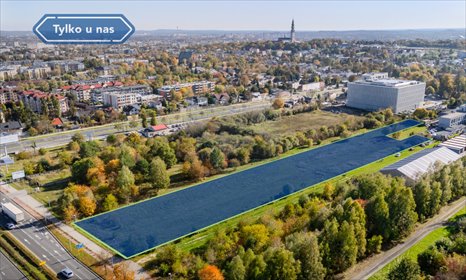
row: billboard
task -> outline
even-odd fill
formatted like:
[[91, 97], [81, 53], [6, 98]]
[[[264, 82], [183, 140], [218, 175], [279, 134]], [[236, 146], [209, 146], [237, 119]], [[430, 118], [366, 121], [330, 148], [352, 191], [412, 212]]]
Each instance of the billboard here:
[[11, 173], [12, 177], [13, 180], [20, 179], [25, 177], [25, 173], [24, 170], [20, 170], [20, 171], [13, 172]]

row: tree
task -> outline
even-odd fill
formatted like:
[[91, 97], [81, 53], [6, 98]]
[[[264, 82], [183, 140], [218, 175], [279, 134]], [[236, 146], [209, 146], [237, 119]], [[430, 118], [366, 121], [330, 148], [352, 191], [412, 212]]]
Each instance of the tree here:
[[159, 156], [165, 163], [168, 169], [169, 168], [170, 168], [177, 163], [175, 152], [170, 146], [168, 141], [167, 138], [163, 137], [158, 137], [151, 139], [150, 143], [151, 143], [150, 147], [149, 156], [152, 158]]
[[80, 144], [80, 147], [79, 154], [81, 158], [91, 157], [96, 155], [100, 150], [100, 146], [98, 142], [94, 141], [89, 141], [85, 142], [81, 142]]
[[[432, 207], [431, 201], [432, 191], [429, 180], [425, 178], [420, 181], [414, 186], [413, 191], [414, 196], [416, 205], [416, 211], [418, 214], [421, 221], [430, 216], [431, 210], [431, 205]], [[437, 204], [439, 204], [439, 200]]]
[[271, 280], [280, 280], [284, 279], [291, 280], [297, 279], [297, 276], [300, 270], [300, 266], [299, 262], [294, 259], [293, 254], [289, 251], [283, 248], [274, 248], [270, 247], [265, 253], [264, 256], [264, 260], [266, 263], [266, 268], [264, 272], [264, 278]]
[[83, 213], [86, 217], [89, 216], [90, 216], [94, 214], [96, 207], [96, 203], [94, 199], [90, 197], [86, 196], [82, 196], [84, 197], [80, 197], [79, 202], [79, 208], [82, 214]]
[[223, 153], [218, 147], [214, 147], [210, 155], [210, 163], [214, 169], [219, 170], [225, 167], [225, 157]]
[[70, 222], [74, 220], [75, 220], [78, 215], [78, 212], [74, 205], [70, 204], [63, 210], [64, 219], [66, 222]]
[[356, 262], [358, 251], [358, 249], [353, 226], [346, 221], [344, 221], [340, 226], [334, 217], [331, 221], [327, 220], [324, 225], [321, 235], [320, 235], [324, 266], [333, 273], [338, 273], [343, 271], [352, 266]]
[[284, 107], [284, 103], [285, 104], [283, 99], [281, 98], [276, 98], [273, 102], [272, 107], [275, 109], [280, 109]]
[[220, 270], [216, 266], [212, 265], [205, 265], [200, 271], [199, 269], [198, 275], [200, 280], [223, 280], [224, 278]]
[[401, 279], [406, 280], [416, 280], [420, 279], [420, 270], [419, 265], [415, 262], [407, 258], [403, 258], [388, 274], [388, 279], [391, 280], [397, 280]]
[[381, 235], [386, 241], [389, 237], [390, 233], [387, 227], [389, 220], [389, 210], [387, 202], [385, 200], [385, 193], [381, 192], [368, 201], [365, 209], [367, 222], [367, 227], [368, 235]]
[[440, 270], [440, 269], [446, 265], [446, 263], [445, 256], [435, 248], [429, 248], [423, 252], [418, 255], [417, 260], [421, 270], [422, 271], [427, 275], [435, 276]]
[[166, 188], [168, 187], [170, 183], [170, 179], [169, 175], [166, 170], [166, 167], [165, 162], [158, 157], [155, 157], [150, 164], [150, 169], [148, 181], [152, 184], [153, 188], [160, 189]]
[[150, 114], [151, 119], [150, 122], [151, 125], [154, 126], [157, 124], [156, 113], [153, 109]]
[[400, 184], [392, 187], [386, 198], [389, 208], [389, 216], [390, 220], [389, 224], [390, 234], [391, 239], [398, 240], [404, 237], [411, 232], [418, 218], [417, 214], [415, 211], [415, 203], [411, 189]]
[[300, 272], [297, 278], [301, 280], [310, 279], [324, 279], [326, 274], [326, 270], [322, 264], [322, 260], [319, 249], [318, 242], [316, 237], [313, 233], [309, 232], [302, 232], [298, 233], [294, 233], [286, 238], [286, 246], [289, 250], [293, 252], [294, 258], [300, 262]]
[[102, 204], [102, 209], [105, 213], [105, 211], [109, 211], [117, 208], [118, 206], [118, 201], [116, 197], [112, 194], [108, 194], [105, 198], [104, 202]]
[[245, 257], [246, 256], [247, 256], [249, 251], [250, 260], [246, 266], [247, 267], [246, 278], [247, 279], [263, 279], [263, 276], [265, 272], [267, 266], [262, 255], [254, 255], [254, 254], [250, 248], [246, 253]]
[[375, 235], [368, 239], [367, 242], [367, 251], [368, 255], [377, 254], [381, 252], [383, 240], [383, 237], [379, 235]]
[[435, 90], [432, 86], [428, 86], [425, 91], [426, 95], [431, 95], [435, 94]]
[[324, 189], [322, 195], [325, 199], [330, 200], [331, 200], [335, 191], [335, 188], [332, 183], [328, 182], [324, 185]]
[[71, 139], [72, 139], [72, 141], [79, 143], [85, 142], [84, 141], [85, 139], [83, 135], [81, 135], [83, 134], [79, 132], [75, 134], [74, 134]]
[[118, 175], [116, 179], [116, 185], [118, 188], [118, 195], [121, 200], [125, 202], [128, 202], [131, 195], [131, 191], [133, 186], [134, 186], [135, 181], [134, 176], [130, 169], [126, 166], [123, 166], [119, 172], [118, 171]]
[[240, 256], [235, 256], [230, 263], [229, 262], [226, 268], [226, 278], [230, 280], [243, 280], [245, 279], [246, 269]]
[[202, 164], [202, 163], [198, 158], [196, 154], [189, 159], [184, 162], [183, 167], [183, 172], [186, 177], [193, 180], [200, 180], [204, 177], [206, 173], [206, 169]]
[[249, 225], [243, 227], [240, 231], [240, 238], [241, 242], [245, 248], [250, 248], [254, 251], [257, 252], [261, 250], [268, 243], [269, 239], [268, 231], [265, 225], [261, 224], [255, 224]]
[[95, 166], [92, 160], [88, 158], [86, 158], [75, 162], [72, 166], [71, 169], [71, 177], [72, 181], [78, 183], [82, 184], [86, 184], [87, 182], [87, 174], [89, 169]]

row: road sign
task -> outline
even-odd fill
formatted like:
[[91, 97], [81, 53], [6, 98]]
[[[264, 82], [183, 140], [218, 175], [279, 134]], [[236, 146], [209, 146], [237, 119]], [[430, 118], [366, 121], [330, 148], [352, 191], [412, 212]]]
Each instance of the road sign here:
[[42, 260], [39, 264], [39, 266], [42, 266], [46, 264], [46, 263], [45, 259], [43, 262]]
[[76, 244], [75, 248], [76, 246], [76, 249], [81, 249], [85, 246], [84, 245], [83, 243], [80, 243]]
[[33, 31], [44, 43], [53, 44], [119, 44], [125, 42], [135, 31], [134, 27], [124, 15], [120, 14], [46, 14], [33, 26]]
[[24, 178], [25, 176], [25, 171], [23, 170], [19, 170], [21, 171], [16, 171], [11, 173], [12, 177], [13, 180], [20, 179], [20, 178]]

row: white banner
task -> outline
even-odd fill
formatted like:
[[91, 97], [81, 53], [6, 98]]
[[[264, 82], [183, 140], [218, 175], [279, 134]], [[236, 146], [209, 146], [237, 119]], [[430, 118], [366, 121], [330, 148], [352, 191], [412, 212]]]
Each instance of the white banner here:
[[25, 173], [24, 170], [20, 170], [20, 171], [13, 172], [11, 173], [12, 177], [13, 181], [14, 180], [18, 179], [23, 178], [25, 177]]

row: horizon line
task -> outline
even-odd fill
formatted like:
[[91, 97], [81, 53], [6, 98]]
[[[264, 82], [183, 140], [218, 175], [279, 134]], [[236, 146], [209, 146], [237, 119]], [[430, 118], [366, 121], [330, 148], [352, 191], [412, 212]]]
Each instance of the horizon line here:
[[[466, 27], [427, 27], [423, 28], [406, 28], [386, 29], [382, 28], [378, 29], [332, 29], [310, 30], [296, 30], [295, 33], [304, 32], [340, 32], [363, 31], [418, 31], [441, 30], [449, 30], [464, 29], [466, 32]], [[290, 32], [289, 28], [285, 30], [249, 29], [187, 29], [169, 28], [147, 29], [138, 29], [136, 28], [135, 32], [143, 32], [166, 31], [186, 31], [190, 32], [194, 31], [215, 32]], [[32, 30], [1, 30], [0, 28], [0, 32], [32, 32]]]

